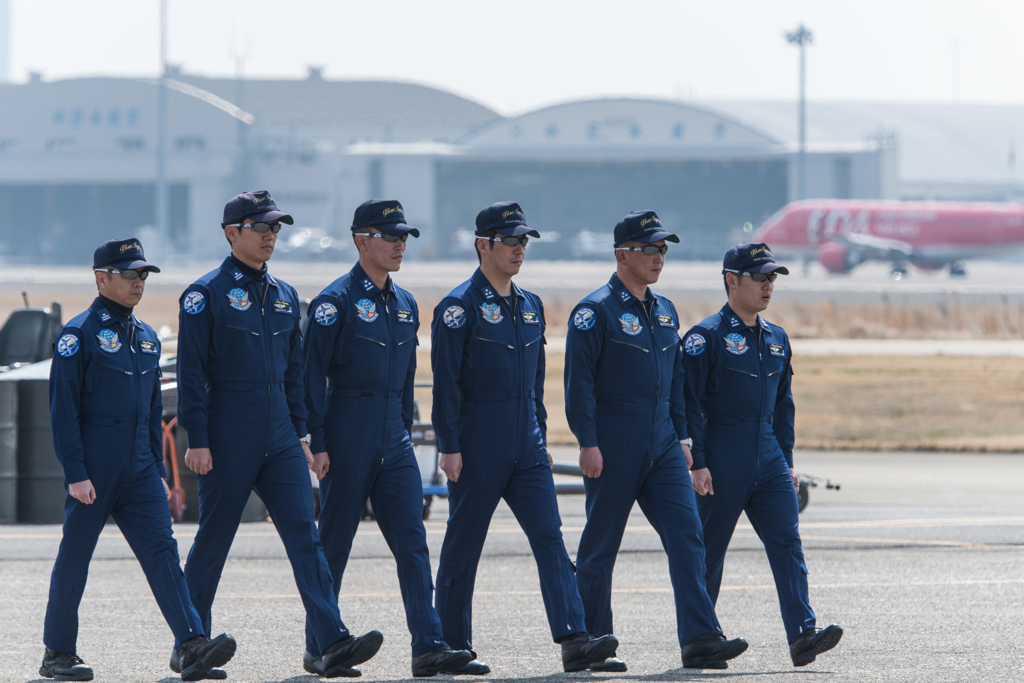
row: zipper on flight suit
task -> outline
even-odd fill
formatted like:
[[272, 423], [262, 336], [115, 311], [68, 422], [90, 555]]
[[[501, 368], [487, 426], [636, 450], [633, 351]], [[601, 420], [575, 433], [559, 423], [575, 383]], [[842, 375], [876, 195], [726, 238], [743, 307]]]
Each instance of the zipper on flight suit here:
[[[659, 354], [654, 354], [655, 370], [657, 377], [656, 392], [655, 390], [652, 417], [651, 444], [651, 457], [650, 466], [653, 468], [657, 422], [658, 401], [660, 394], [660, 388], [661, 372]], [[657, 350], [658, 346], [656, 335], [656, 331], [653, 325], [653, 315], [648, 310], [647, 306], [644, 301], [638, 300], [648, 322], [652, 341], [652, 348]], [[651, 311], [656, 302], [652, 293]], [[644, 352], [648, 352], [646, 348]]]
[[[512, 307], [512, 320], [514, 336], [516, 342], [514, 352], [515, 350], [517, 370], [523, 369], [523, 359], [521, 330], [518, 324], [518, 300], [514, 287], [511, 289]], [[514, 434], [513, 448], [514, 456], [514, 463], [518, 462], [518, 450], [519, 432], [517, 429]], [[512, 424], [521, 425], [520, 416], [520, 412], [522, 404], [522, 398], [521, 394], [516, 402], [516, 421]], [[517, 382], [522, 382], [521, 372], [517, 372], [512, 375], [517, 378]], [[521, 390], [517, 393], [522, 394]]]
[[[387, 425], [387, 413], [390, 389], [392, 385], [395, 368], [394, 366], [397, 359], [397, 348], [394, 344], [390, 344], [390, 347], [386, 346], [386, 353], [388, 365], [388, 371], [386, 375], [385, 394], [385, 417], [383, 429], [386, 435]], [[383, 305], [385, 312], [385, 326], [387, 334], [387, 339], [390, 341], [395, 338], [388, 302], [388, 295], [386, 290], [380, 290]], [[381, 465], [383, 468], [385, 462], [386, 452], [386, 448], [382, 450]], [[386, 444], [386, 438], [381, 441]]]

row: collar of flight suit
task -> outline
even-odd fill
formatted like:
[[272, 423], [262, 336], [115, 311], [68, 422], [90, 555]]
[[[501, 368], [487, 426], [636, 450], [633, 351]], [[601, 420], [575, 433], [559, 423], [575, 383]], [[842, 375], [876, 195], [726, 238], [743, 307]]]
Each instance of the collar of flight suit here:
[[[113, 322], [119, 322], [117, 318], [109, 312], [97, 296], [88, 309], [99, 319], [102, 326], [107, 326]], [[140, 322], [133, 312], [130, 318], [131, 325], [135, 327], [141, 327]]]
[[[221, 271], [227, 274], [229, 278], [233, 281], [240, 283], [244, 281], [251, 282], [257, 282], [244, 273], [235, 265], [230, 256], [228, 256], [221, 265]], [[277, 281], [273, 278], [268, 269], [264, 271], [264, 277], [267, 284], [276, 288], [278, 285]]]
[[362, 268], [358, 261], [353, 267], [350, 272], [351, 277], [355, 281], [366, 296], [371, 297], [380, 292], [386, 292], [395, 298], [396, 294], [392, 278], [388, 274], [384, 289], [378, 288], [368, 276]]
[[[727, 302], [720, 311], [724, 323], [730, 330], [747, 329], [748, 327], [731, 308]], [[763, 317], [757, 314], [757, 323], [753, 327], [761, 326], [767, 332], [772, 332], [771, 327]]]
[[[504, 298], [498, 295], [488, 280], [483, 274], [479, 266], [470, 278], [474, 285], [478, 289], [485, 300], [489, 302]], [[511, 286], [512, 295], [520, 299], [525, 299], [525, 293], [512, 281]]]
[[[614, 294], [617, 301], [626, 309], [630, 308], [634, 302], [640, 301], [628, 290], [618, 277], [616, 273], [613, 273], [609, 281], [608, 286]], [[656, 302], [654, 295], [650, 288], [648, 287], [645, 294], [646, 300]]]

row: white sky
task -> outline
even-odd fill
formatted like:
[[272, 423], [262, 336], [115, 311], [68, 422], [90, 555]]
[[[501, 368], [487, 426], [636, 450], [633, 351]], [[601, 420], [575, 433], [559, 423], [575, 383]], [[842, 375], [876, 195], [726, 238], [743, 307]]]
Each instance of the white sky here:
[[[730, 98], [794, 99], [797, 93], [797, 52], [781, 35], [803, 21], [814, 33], [815, 43], [808, 51], [808, 98], [823, 100], [952, 101], [956, 92], [961, 102], [1024, 103], [1024, 39], [1024, 3], [1017, 0], [583, 0], [360, 0], [169, 0], [169, 60], [196, 74], [234, 75], [237, 54], [245, 54], [244, 73], [249, 76], [303, 77], [308, 64], [322, 66], [326, 77], [341, 79], [389, 79], [419, 82], [451, 90], [511, 114], [559, 101], [607, 95], [629, 95], [707, 99]], [[10, 0], [12, 15], [11, 77], [23, 82], [30, 71], [41, 71], [47, 81], [81, 75], [155, 75], [159, 64], [158, 0]]]

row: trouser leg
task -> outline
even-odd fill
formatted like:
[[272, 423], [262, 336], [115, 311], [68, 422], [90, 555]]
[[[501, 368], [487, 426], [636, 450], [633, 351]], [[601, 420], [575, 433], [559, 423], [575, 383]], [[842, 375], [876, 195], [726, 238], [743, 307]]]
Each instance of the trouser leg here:
[[670, 575], [675, 599], [678, 639], [681, 646], [708, 632], [721, 632], [712, 601], [705, 588], [706, 574], [704, 545], [692, 487], [681, 447], [677, 443], [672, 450], [656, 459], [655, 464], [642, 485], [638, 498], [641, 508], [661, 538], [668, 557]]
[[175, 649], [188, 638], [205, 633], [197, 613], [191, 602], [178, 554], [177, 543], [173, 536], [166, 494], [154, 461], [137, 464], [134, 478], [129, 483], [112, 513], [126, 540], [136, 556], [146, 576], [157, 603], [175, 638]]
[[732, 468], [709, 464], [714, 494], [696, 495], [697, 510], [700, 518], [705, 549], [706, 579], [706, 590], [713, 603], [717, 603], [723, 575], [725, 556], [732, 536], [750, 490], [756, 471], [746, 467], [736, 466]]
[[310, 653], [318, 657], [329, 645], [350, 634], [341, 619], [332, 579], [324, 554], [314, 519], [313, 501], [307, 464], [302, 447], [297, 442], [294, 447], [280, 453], [268, 456], [257, 478], [256, 489], [267, 508], [284, 544], [311, 628], [314, 633], [317, 649]]
[[551, 470], [547, 463], [535, 462], [515, 470], [507, 486], [504, 497], [528, 537], [537, 564], [541, 590], [552, 636], [556, 642], [567, 636], [586, 630], [583, 607], [573, 566], [565, 548], [561, 530], [561, 523]]
[[757, 485], [746, 506], [747, 516], [763, 544], [772, 570], [777, 589], [781, 612], [788, 640], [796, 638], [803, 630], [815, 626], [816, 618], [809, 601], [808, 574], [799, 533], [798, 503], [790, 472], [780, 457], [781, 466], [778, 462], [763, 469]]
[[411, 442], [407, 438], [397, 444], [387, 453], [374, 481], [370, 497], [380, 529], [396, 560], [399, 581], [406, 613], [407, 622], [412, 638], [411, 644], [413, 657], [429, 653], [444, 643], [441, 623], [433, 604], [433, 586], [429, 552], [422, 517], [423, 506], [422, 481]]

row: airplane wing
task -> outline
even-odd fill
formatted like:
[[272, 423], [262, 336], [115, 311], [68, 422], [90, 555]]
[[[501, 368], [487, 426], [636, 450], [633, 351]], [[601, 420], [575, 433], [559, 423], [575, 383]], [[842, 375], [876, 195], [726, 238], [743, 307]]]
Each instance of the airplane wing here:
[[850, 245], [871, 252], [875, 258], [888, 260], [905, 259], [909, 258], [914, 250], [911, 244], [897, 240], [883, 238], [872, 235], [860, 233], [851, 233], [843, 236], [843, 240]]

